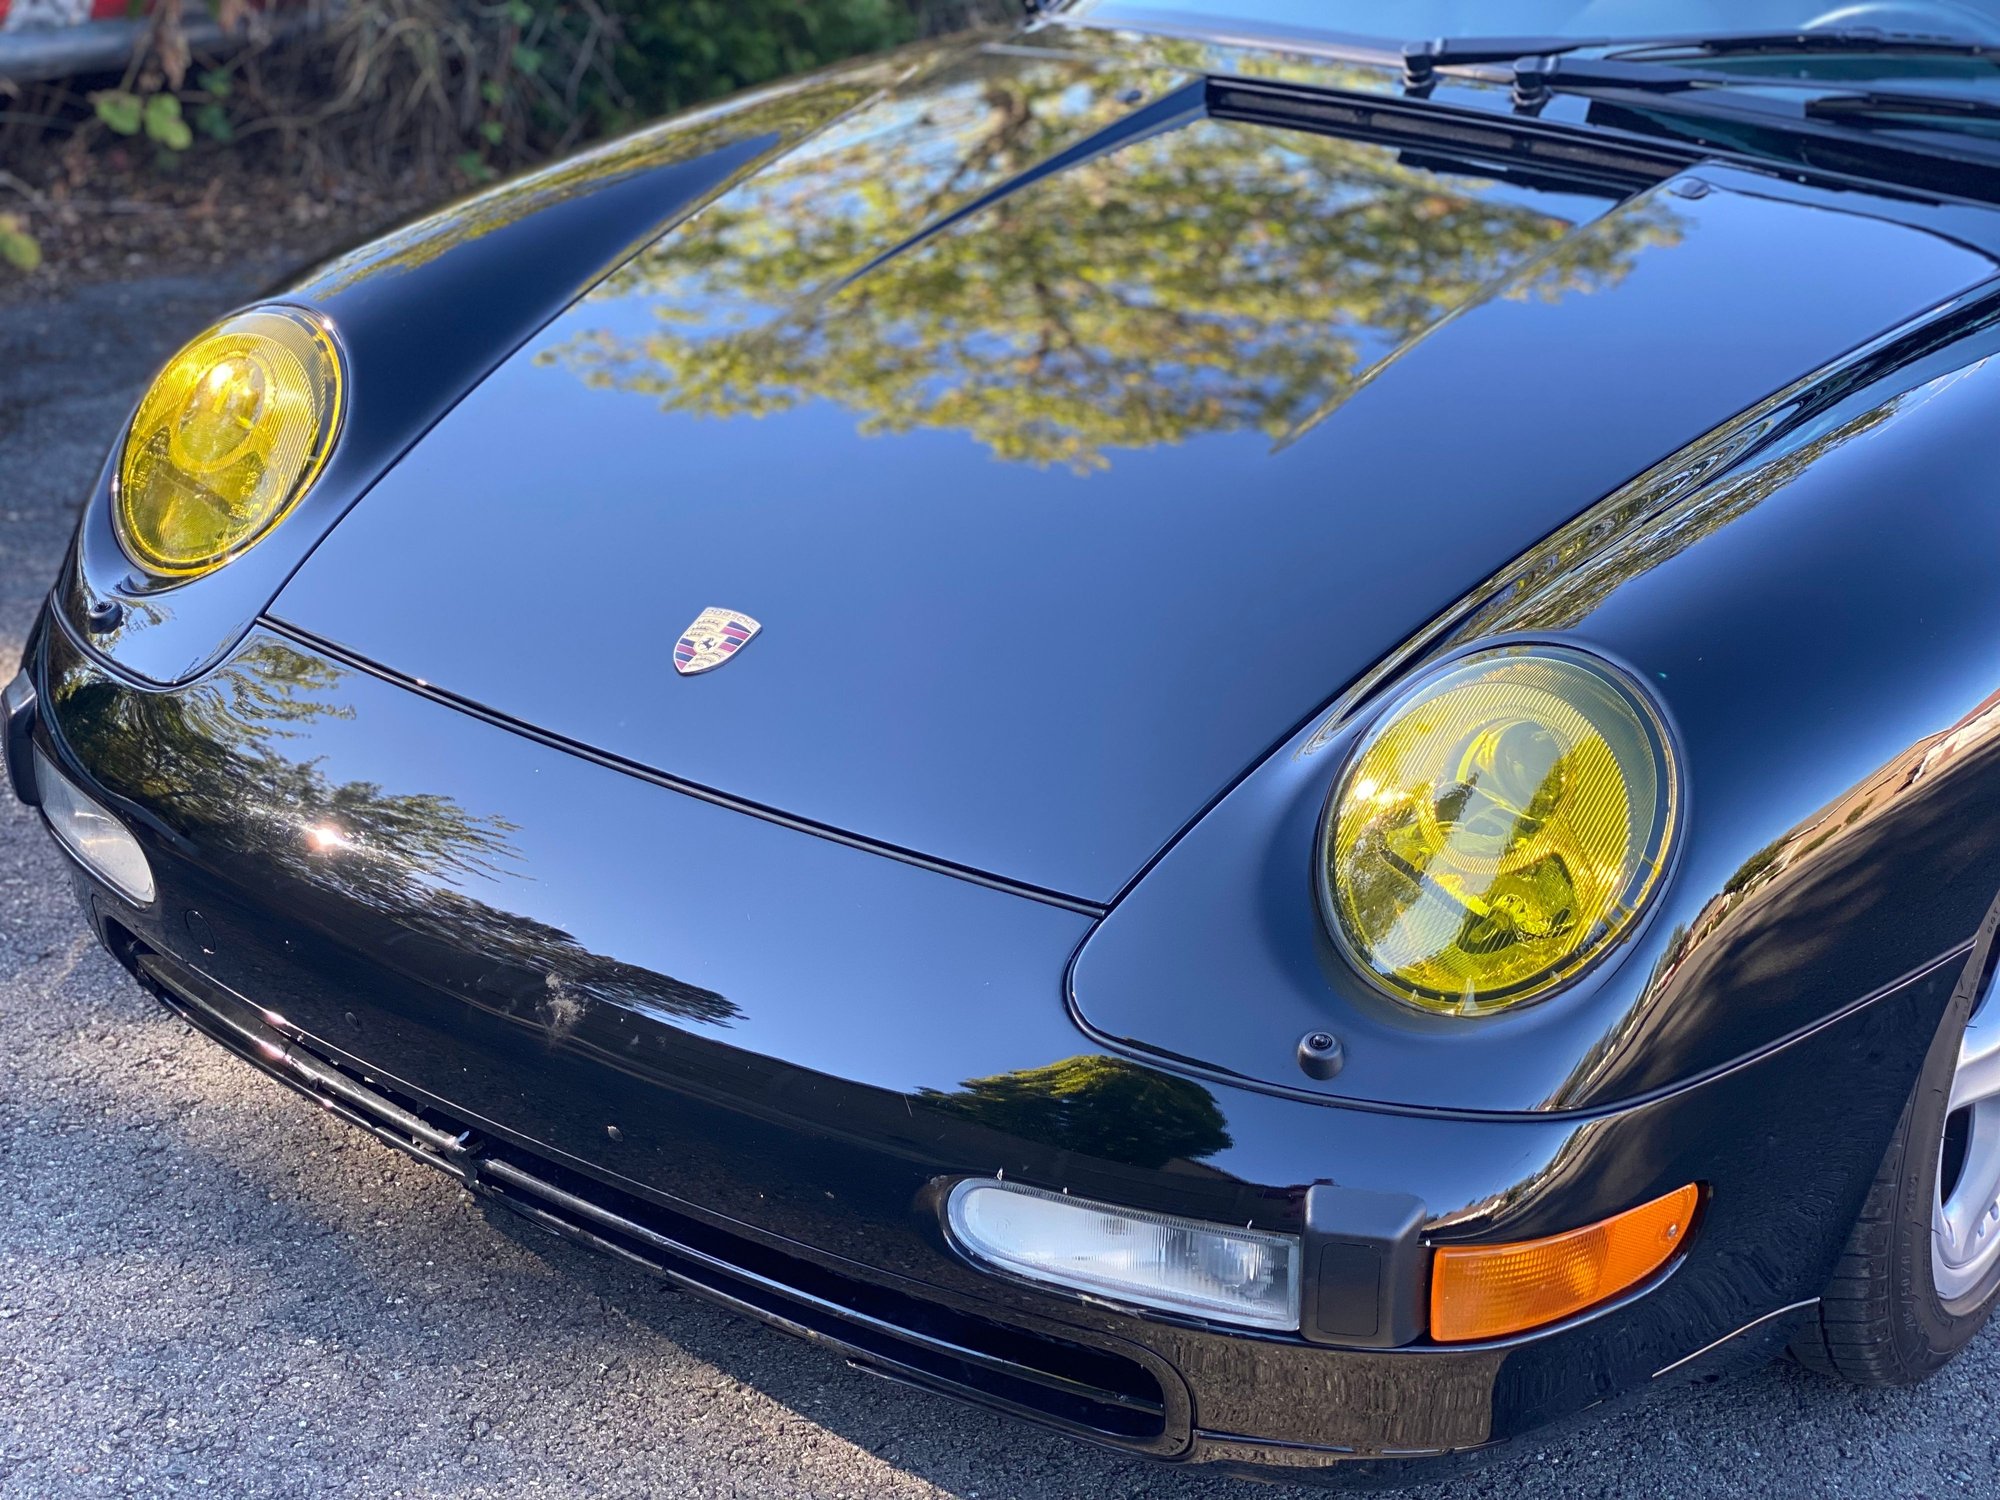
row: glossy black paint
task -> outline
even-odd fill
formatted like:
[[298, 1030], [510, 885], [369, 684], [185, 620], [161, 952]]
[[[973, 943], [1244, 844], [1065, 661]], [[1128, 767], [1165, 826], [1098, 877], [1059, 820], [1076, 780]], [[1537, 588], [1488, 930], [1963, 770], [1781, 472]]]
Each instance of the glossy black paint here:
[[[1117, 121], [1124, 78], [1008, 56], [928, 78], [887, 161], [876, 111], [863, 111], [734, 190], [561, 315], [437, 426], [316, 551], [271, 607], [286, 624], [517, 720], [756, 805], [1082, 901], [1109, 903], [1182, 827], [1341, 688], [1496, 568], [1628, 478], [1808, 369], [1995, 274], [1995, 260], [1937, 236], [1735, 171], [1705, 172], [1699, 198], [1659, 189], [1621, 203], [1487, 187], [1400, 166], [1391, 148], [1205, 117], [1031, 181], [936, 237], [902, 248], [937, 212], [935, 182], [973, 163], [1031, 160], [1100, 113]], [[659, 679], [663, 649], [707, 605], [744, 609], [766, 628], [740, 663], [690, 684]], [[976, 154], [956, 110], [998, 89], [1073, 102], [1014, 155]], [[1559, 440], [1521, 444], [1556, 412], [1586, 412]], [[495, 441], [542, 426], [558, 443]]]
[[[1476, 1450], [1679, 1370], [1774, 1346], [1821, 1289], [1931, 1039], [1988, 975], [2000, 871], [2000, 614], [1986, 452], [2000, 407], [2000, 211], [1819, 170], [1781, 175], [1555, 109], [1516, 126], [1476, 81], [1402, 101], [1398, 74], [1320, 55], [1054, 28], [1000, 46], [908, 55], [646, 133], [341, 260], [286, 294], [332, 316], [353, 362], [353, 426], [319, 490], [241, 562], [174, 590], [130, 580], [96, 494], [29, 659], [37, 742], [139, 832], [162, 894], [145, 910], [78, 876], [105, 941], [233, 992], [278, 1034], [543, 1162], [766, 1253], [926, 1304], [1131, 1355], [1165, 1392], [1153, 1454], [1354, 1476], [1398, 1455]], [[1347, 971], [1316, 916], [1314, 829], [1346, 748], [1400, 675], [1493, 640], [1558, 640], [1614, 658], [1653, 688], [1682, 757], [1688, 803], [1675, 866], [1646, 925], [1572, 990], [1478, 1023], [1405, 1013]], [[954, 1179], [992, 1174], [1141, 1207], [1300, 1233], [1314, 1186], [1418, 1200], [1424, 1244], [1551, 1234], [1699, 1181], [1705, 1206], [1689, 1252], [1651, 1287], [1571, 1324], [1488, 1348], [1339, 1348], [1340, 1308], [1314, 1304], [1319, 1344], [1085, 1303], [980, 1274], [944, 1243], [936, 1205]], [[755, 614], [765, 631], [723, 671], [677, 680], [667, 657], [680, 626], [711, 603]], [[1335, 1036], [1341, 1067], [1302, 1069], [1300, 1038]]]
[[[37, 648], [43, 748], [135, 826], [164, 894], [143, 910], [78, 877], [107, 941], [137, 941], [263, 1005], [282, 1032], [495, 1136], [731, 1234], [867, 1282], [1023, 1326], [1147, 1350], [1189, 1390], [1175, 1456], [1307, 1466], [1484, 1446], [1652, 1379], [1685, 1357], [1816, 1294], [1946, 1004], [1964, 1005], [1987, 960], [1958, 957], [1754, 1063], [1623, 1113], [1488, 1118], [1305, 1102], [1125, 1061], [1098, 1051], [1067, 1016], [1061, 975], [1090, 918], [758, 819], [553, 748], [261, 629], [204, 681], [166, 693], [137, 690], [96, 666], [57, 623]], [[1312, 1183], [1421, 1198], [1429, 1241], [1532, 1236], [1587, 1221], [1697, 1178], [1712, 1194], [1690, 1253], [1642, 1296], [1539, 1336], [1466, 1349], [1345, 1350], [1089, 1304], [980, 1275], [943, 1243], [936, 1210], [941, 1184], [993, 1173], [1119, 1202], [1298, 1232]]]

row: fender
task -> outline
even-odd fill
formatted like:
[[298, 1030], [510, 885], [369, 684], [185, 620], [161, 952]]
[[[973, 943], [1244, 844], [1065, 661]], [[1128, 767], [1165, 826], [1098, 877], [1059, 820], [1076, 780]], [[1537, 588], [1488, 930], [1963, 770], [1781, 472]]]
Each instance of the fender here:
[[[1082, 949], [1071, 976], [1076, 1015], [1102, 1041], [1304, 1097], [1483, 1112], [1604, 1110], [1709, 1077], [1914, 979], [1962, 965], [2000, 882], [2000, 602], [1983, 561], [2000, 551], [2000, 517], [1982, 447], [2000, 415], [2000, 298], [1986, 288], [1840, 362], [1675, 455], [1565, 528], [1372, 673], [1227, 796], [1142, 878]], [[1367, 987], [1326, 940], [1312, 899], [1316, 827], [1330, 787], [1381, 690], [1407, 672], [1459, 652], [1504, 641], [1562, 641], [1617, 659], [1653, 688], [1676, 734], [1687, 794], [1677, 866], [1647, 923], [1606, 966], [1546, 1001], [1478, 1020], [1411, 1013]], [[1330, 1080], [1308, 1079], [1295, 1061], [1300, 1035], [1319, 1028], [1341, 1037], [1347, 1064]]]

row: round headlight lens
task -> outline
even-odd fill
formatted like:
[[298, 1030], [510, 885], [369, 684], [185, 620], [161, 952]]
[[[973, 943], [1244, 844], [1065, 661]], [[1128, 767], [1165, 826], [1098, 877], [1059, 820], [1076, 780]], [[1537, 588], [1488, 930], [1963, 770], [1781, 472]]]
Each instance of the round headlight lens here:
[[1426, 1009], [1457, 1014], [1484, 1014], [1548, 993], [1582, 970], [1627, 930], [1658, 883], [1673, 835], [1677, 798], [1676, 770], [1660, 718], [1640, 691], [1612, 668], [1584, 654], [1559, 647], [1506, 648], [1468, 657], [1412, 685], [1390, 705], [1358, 744], [1334, 793], [1322, 834], [1323, 895], [1333, 933], [1355, 963], [1393, 996]]
[[339, 354], [328, 331], [311, 316], [290, 309], [266, 307], [233, 317], [197, 338], [173, 358], [145, 396], [128, 431], [119, 468], [114, 517], [119, 542], [135, 563], [154, 575], [173, 577], [208, 572], [253, 544], [295, 504], [317, 477], [338, 430], [344, 393]]

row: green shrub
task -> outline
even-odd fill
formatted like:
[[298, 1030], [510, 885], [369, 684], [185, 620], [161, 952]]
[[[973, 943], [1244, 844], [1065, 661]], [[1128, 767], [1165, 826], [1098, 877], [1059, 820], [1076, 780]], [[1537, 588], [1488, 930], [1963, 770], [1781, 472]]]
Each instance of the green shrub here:
[[625, 99], [598, 93], [588, 101], [600, 128], [616, 128], [770, 80], [908, 41], [917, 34], [918, 16], [907, 0], [610, 0], [621, 34], [613, 49], [613, 70]]
[[284, 34], [260, 34], [211, 56], [191, 53], [183, 15], [209, 12], [226, 31], [255, 21], [247, 0], [152, 0], [150, 31], [121, 78], [38, 85], [30, 106], [0, 82], [0, 184], [28, 196], [25, 212], [0, 215], [0, 273], [32, 269], [41, 255], [29, 219], [47, 207], [23, 172], [65, 197], [92, 196], [106, 171], [123, 175], [125, 192], [143, 191], [144, 180], [248, 172], [270, 179], [325, 183], [346, 177], [404, 197], [423, 197], [556, 157], [590, 139], [739, 90], [930, 35], [1019, 16], [1019, 0], [350, 0], [321, 9], [325, 24]]
[[241, 59], [244, 86], [222, 101], [210, 91], [189, 104], [202, 108], [205, 132], [218, 140], [277, 135], [288, 158], [381, 176], [413, 170], [422, 177], [449, 166], [474, 181], [556, 154], [588, 139], [760, 83], [901, 43], [942, 24], [960, 25], [1002, 0], [498, 0], [350, 0], [324, 29]]

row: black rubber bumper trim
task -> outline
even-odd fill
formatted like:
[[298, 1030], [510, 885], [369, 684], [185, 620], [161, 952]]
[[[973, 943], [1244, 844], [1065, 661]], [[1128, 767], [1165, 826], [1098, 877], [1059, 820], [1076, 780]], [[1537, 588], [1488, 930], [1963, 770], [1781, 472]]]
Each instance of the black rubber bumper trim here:
[[4, 756], [8, 779], [15, 797], [27, 806], [39, 806], [40, 798], [32, 761], [32, 734], [38, 710], [37, 693], [28, 671], [24, 668], [11, 680], [0, 699], [0, 714], [4, 714]]
[[[1009, 1330], [1017, 1339], [1047, 1346], [1048, 1366], [1030, 1364], [882, 1318], [724, 1259], [549, 1179], [571, 1175], [549, 1163], [546, 1173], [519, 1149], [429, 1120], [280, 1032], [251, 1001], [135, 941], [117, 955], [149, 991], [201, 1032], [343, 1119], [549, 1230], [647, 1270], [679, 1288], [835, 1351], [857, 1367], [901, 1382], [965, 1399], [1121, 1449], [1171, 1457], [1185, 1450], [1192, 1436], [1180, 1401], [1169, 1402], [1160, 1373], [1127, 1356], [1022, 1329]], [[1122, 1386], [1088, 1380], [1092, 1368], [1122, 1370]]]

